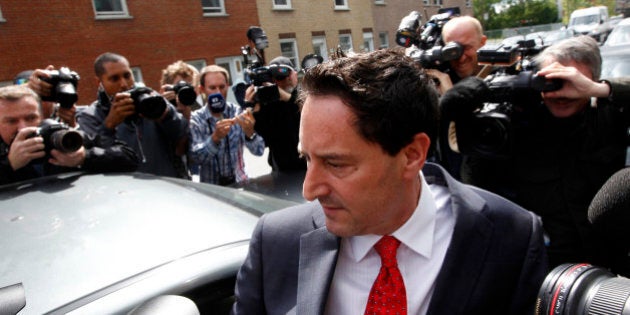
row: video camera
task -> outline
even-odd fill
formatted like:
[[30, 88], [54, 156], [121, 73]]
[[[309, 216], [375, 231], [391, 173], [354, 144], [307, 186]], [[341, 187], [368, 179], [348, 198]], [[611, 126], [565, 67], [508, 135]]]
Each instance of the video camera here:
[[563, 80], [548, 80], [543, 77], [536, 75], [536, 66], [529, 60], [532, 56], [539, 53], [541, 49], [535, 46], [534, 40], [520, 41], [517, 46], [508, 46], [502, 45], [482, 47], [478, 52], [478, 59], [480, 64], [500, 66], [497, 72], [486, 77], [484, 81], [488, 90], [484, 94], [483, 106], [476, 111], [472, 119], [469, 118], [458, 120], [456, 132], [459, 151], [463, 154], [496, 159], [506, 158], [511, 155], [514, 123], [524, 110], [533, 104], [539, 104], [541, 100], [540, 92], [553, 91], [562, 88]]
[[247, 33], [248, 40], [253, 43], [255, 47], [247, 45], [241, 47], [241, 52], [246, 65], [245, 74], [245, 78], [247, 85], [254, 84], [256, 91], [255, 101], [264, 104], [279, 100], [279, 92], [276, 84], [273, 83], [273, 79], [282, 79], [290, 74], [290, 68], [286, 66], [264, 66], [265, 62], [264, 55], [264, 49], [268, 47], [268, 42], [266, 34], [262, 28], [255, 26], [251, 26]]
[[[168, 105], [167, 100], [150, 88], [142, 86], [137, 86], [129, 90], [125, 91], [125, 93], [130, 93], [135, 107], [136, 114], [140, 114], [144, 117], [150, 119], [156, 119], [162, 116]], [[133, 120], [138, 117], [134, 115], [128, 118]]]
[[37, 129], [30, 137], [40, 136], [44, 139], [45, 150], [48, 155], [53, 148], [65, 153], [77, 151], [83, 144], [83, 138], [80, 132], [72, 130], [66, 125], [58, 122], [52, 119], [44, 119]]
[[78, 99], [77, 91], [76, 90], [80, 76], [75, 72], [66, 67], [62, 67], [58, 70], [44, 70], [51, 77], [40, 77], [41, 80], [51, 84], [52, 87], [50, 96], [42, 96], [42, 101], [58, 102], [62, 108], [72, 108]]
[[453, 17], [460, 15], [460, 9], [457, 7], [439, 9], [438, 14], [434, 15], [420, 28], [420, 15], [417, 11], [413, 11], [406, 16], [402, 18], [396, 34], [396, 42], [401, 46], [408, 48], [407, 55], [417, 61], [425, 68], [430, 68], [443, 70], [447, 69], [447, 62], [453, 60], [460, 58], [463, 52], [463, 47], [458, 43], [454, 42], [444, 45], [441, 34], [443, 25]]
[[177, 98], [181, 104], [187, 106], [191, 106], [196, 102], [197, 95], [193, 86], [189, 83], [183, 80], [179, 80], [176, 84], [169, 88], [166, 88], [167, 91], [170, 90], [174, 91], [176, 95], [176, 99], [170, 101], [174, 106], [178, 106], [176, 100]]

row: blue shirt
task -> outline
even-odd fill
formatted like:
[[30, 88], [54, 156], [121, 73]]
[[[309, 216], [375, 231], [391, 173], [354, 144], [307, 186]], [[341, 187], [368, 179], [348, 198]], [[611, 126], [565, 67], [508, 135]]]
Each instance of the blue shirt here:
[[[251, 153], [256, 156], [262, 156], [265, 146], [264, 140], [259, 135], [255, 135], [252, 140], [247, 140], [244, 132], [239, 124], [234, 124], [231, 128], [227, 136], [217, 144], [213, 142], [211, 136], [219, 119], [213, 116], [207, 106], [203, 107], [193, 112], [191, 116], [190, 127], [190, 137], [191, 141], [189, 149], [189, 156], [192, 162], [200, 166], [200, 181], [206, 183], [219, 184], [219, 177], [225, 177], [234, 176], [236, 182], [246, 181], [248, 178], [244, 170], [243, 149], [245, 145]], [[226, 108], [223, 113], [223, 118], [234, 118], [243, 112], [242, 108], [227, 101]]]

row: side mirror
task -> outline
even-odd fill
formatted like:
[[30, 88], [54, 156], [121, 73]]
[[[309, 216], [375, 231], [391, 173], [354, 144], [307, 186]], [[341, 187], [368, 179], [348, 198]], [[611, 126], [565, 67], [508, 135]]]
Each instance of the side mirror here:
[[24, 308], [26, 303], [25, 292], [22, 283], [16, 284], [0, 288], [0, 315], [14, 315]]
[[189, 315], [201, 315], [195, 303], [188, 298], [176, 295], [162, 295], [151, 299], [141, 304], [128, 313], [127, 315], [168, 315], [172, 314]]

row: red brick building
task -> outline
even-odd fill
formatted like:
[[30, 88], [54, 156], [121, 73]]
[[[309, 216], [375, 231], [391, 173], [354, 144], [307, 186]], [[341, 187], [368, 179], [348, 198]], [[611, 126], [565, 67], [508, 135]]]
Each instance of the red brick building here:
[[56, 67], [66, 66], [79, 73], [81, 77], [79, 84], [79, 104], [88, 104], [96, 98], [97, 82], [94, 75], [93, 62], [98, 55], [107, 51], [119, 53], [128, 58], [135, 74], [148, 86], [157, 89], [162, 69], [172, 62], [180, 59], [200, 66], [232, 60], [241, 56], [239, 47], [247, 43], [246, 32], [250, 25], [259, 25], [255, 1], [239, 0], [156, 0], [150, 1], [100, 0], [59, 0], [51, 1], [21, 0], [21, 1], [0, 1], [0, 84], [9, 84], [18, 72], [25, 70], [45, 67], [50, 64]]

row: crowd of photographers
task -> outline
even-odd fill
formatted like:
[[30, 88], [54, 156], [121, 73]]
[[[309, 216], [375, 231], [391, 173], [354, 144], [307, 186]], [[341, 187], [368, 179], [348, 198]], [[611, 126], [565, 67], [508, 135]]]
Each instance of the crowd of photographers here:
[[[611, 254], [603, 243], [605, 237], [594, 231], [586, 214], [592, 199], [608, 178], [628, 165], [630, 150], [630, 78], [600, 80], [601, 58], [597, 42], [586, 36], [571, 38], [550, 47], [513, 49], [505, 53], [500, 46], [482, 58], [520, 57], [517, 65], [510, 63], [481, 66], [479, 49], [487, 43], [479, 22], [471, 17], [459, 17], [447, 12], [432, 19], [420, 31], [416, 13], [402, 19], [397, 40], [433, 79], [440, 96], [441, 119], [438, 143], [433, 145], [433, 159], [444, 166], [453, 177], [498, 194], [540, 215], [547, 238], [547, 252], [551, 268], [566, 263], [589, 263], [606, 266], [621, 274], [630, 275], [627, 255]], [[191, 172], [199, 174], [201, 182], [226, 185], [247, 181], [242, 153], [245, 147], [254, 155], [261, 156], [265, 147], [269, 147], [268, 162], [274, 172], [306, 171], [306, 163], [297, 154], [300, 111], [296, 66], [286, 57], [273, 58], [266, 67], [260, 64], [251, 69], [252, 84], [244, 84], [237, 105], [226, 100], [230, 79], [227, 70], [216, 65], [207, 66], [200, 71], [178, 60], [164, 69], [159, 92], [135, 83], [127, 58], [113, 53], [105, 53], [96, 58], [94, 68], [99, 84], [97, 100], [84, 110], [77, 112], [72, 88], [80, 78], [68, 68], [49, 67], [32, 71], [15, 82], [26, 84], [0, 88], [0, 178], [2, 184], [72, 169], [99, 172], [136, 170], [158, 175], [191, 179]], [[252, 36], [250, 45], [259, 45]]]

